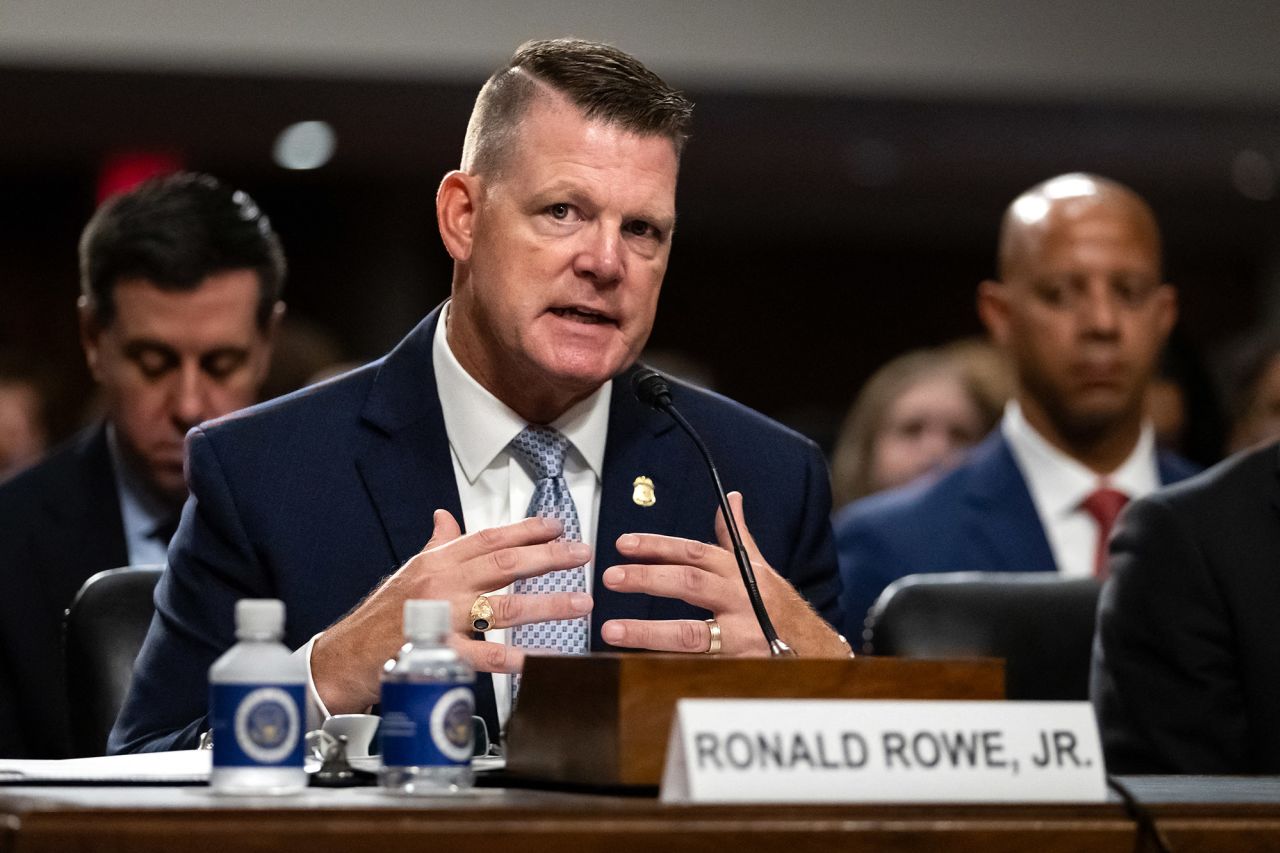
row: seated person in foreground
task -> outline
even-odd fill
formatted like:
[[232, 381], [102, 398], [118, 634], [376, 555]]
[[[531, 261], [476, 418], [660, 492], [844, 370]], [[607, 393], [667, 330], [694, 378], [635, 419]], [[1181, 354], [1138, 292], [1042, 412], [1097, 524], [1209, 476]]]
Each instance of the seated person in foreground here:
[[[569, 654], [628, 648], [706, 654], [718, 625], [724, 655], [764, 655], [768, 652], [716, 518], [717, 501], [693, 446], [666, 416], [641, 405], [630, 392], [631, 369], [650, 332], [672, 241], [677, 170], [692, 106], [635, 59], [610, 46], [560, 39], [527, 44], [483, 86], [468, 129], [460, 169], [445, 175], [437, 196], [438, 228], [455, 265], [451, 297], [384, 358], [352, 373], [192, 431], [188, 441], [191, 493], [157, 593], [157, 610], [110, 746], [116, 752], [191, 747], [206, 727], [207, 668], [232, 642], [233, 606], [242, 597], [280, 597], [287, 606], [286, 642], [308, 657], [313, 701], [319, 713], [360, 712], [378, 701], [380, 668], [401, 645], [403, 603], [407, 598], [446, 599], [452, 605], [455, 648], [478, 671], [477, 709], [494, 732], [511, 707], [511, 674], [520, 672], [526, 648]], [[674, 400], [708, 440], [728, 487], [741, 490], [752, 509], [750, 552], [779, 633], [801, 656], [848, 655], [848, 647], [832, 628], [838, 592], [826, 465], [814, 444], [724, 397], [677, 385]], [[474, 636], [469, 612], [483, 594], [494, 609], [488, 635]], [[550, 494], [558, 520], [525, 516]]]
[[1125, 774], [1278, 774], [1280, 767], [1280, 609], [1280, 447], [1274, 444], [1231, 458], [1195, 478], [1131, 504], [1124, 512], [1111, 545], [1111, 574], [1100, 601], [1091, 686], [1109, 772]]

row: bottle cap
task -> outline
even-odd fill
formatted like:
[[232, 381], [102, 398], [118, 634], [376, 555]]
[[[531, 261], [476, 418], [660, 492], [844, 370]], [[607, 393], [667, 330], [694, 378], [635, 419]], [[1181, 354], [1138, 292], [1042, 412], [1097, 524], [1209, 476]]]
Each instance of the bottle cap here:
[[276, 599], [242, 599], [236, 602], [235, 612], [236, 634], [238, 638], [269, 636], [279, 637], [283, 635], [285, 612], [284, 602]]
[[450, 629], [450, 608], [448, 601], [411, 599], [405, 601], [404, 614], [404, 634], [409, 637], [436, 635], [448, 633]]

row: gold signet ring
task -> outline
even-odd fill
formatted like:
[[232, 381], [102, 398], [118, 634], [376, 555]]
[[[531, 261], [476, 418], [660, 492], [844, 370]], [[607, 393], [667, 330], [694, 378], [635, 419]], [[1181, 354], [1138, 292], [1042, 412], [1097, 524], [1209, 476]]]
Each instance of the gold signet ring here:
[[721, 629], [716, 619], [712, 618], [705, 620], [710, 632], [710, 641], [708, 649], [703, 653], [713, 655], [720, 653], [722, 645], [722, 638]]
[[473, 604], [470, 610], [470, 618], [473, 631], [484, 632], [495, 627], [493, 623], [493, 609], [486, 595], [480, 595]]

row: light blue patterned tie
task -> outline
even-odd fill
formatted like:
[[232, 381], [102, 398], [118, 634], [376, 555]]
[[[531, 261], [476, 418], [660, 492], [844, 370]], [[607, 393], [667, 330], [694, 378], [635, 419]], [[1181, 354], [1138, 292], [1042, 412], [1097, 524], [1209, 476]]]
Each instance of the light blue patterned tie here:
[[[529, 470], [535, 481], [535, 488], [526, 515], [556, 518], [562, 521], [564, 530], [561, 540], [582, 541], [581, 528], [578, 514], [563, 474], [563, 462], [570, 440], [553, 428], [528, 426], [508, 445], [512, 452]], [[585, 654], [588, 649], [588, 617], [516, 626], [512, 628], [512, 644], [526, 648], [552, 650], [562, 654]], [[512, 590], [518, 594], [537, 594], [586, 591], [585, 566], [555, 571], [536, 577], [516, 581]]]

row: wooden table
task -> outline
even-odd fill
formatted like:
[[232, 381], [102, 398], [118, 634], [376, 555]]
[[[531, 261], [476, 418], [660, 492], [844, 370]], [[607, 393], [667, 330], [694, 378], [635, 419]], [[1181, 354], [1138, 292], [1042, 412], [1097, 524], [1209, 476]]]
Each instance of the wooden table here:
[[[295, 797], [267, 800], [222, 797], [200, 787], [0, 787], [0, 851], [179, 851], [183, 853], [281, 850], [307, 852], [372, 850], [386, 853], [457, 850], [478, 853], [516, 849], [535, 851], [601, 851], [605, 853], [730, 850], [734, 853], [869, 850], [1078, 851], [1135, 851], [1140, 830], [1119, 800], [1091, 805], [915, 806], [666, 806], [653, 799], [508, 789], [479, 789], [462, 796], [404, 800], [371, 789], [312, 790]], [[1173, 850], [1280, 850], [1280, 779], [1128, 779]]]
[[1280, 851], [1280, 777], [1130, 777], [1122, 780], [1132, 791], [1154, 820], [1154, 825], [1171, 851]]

